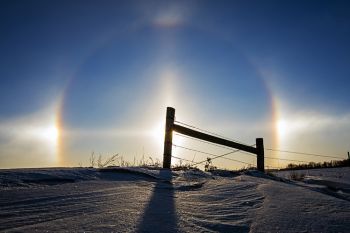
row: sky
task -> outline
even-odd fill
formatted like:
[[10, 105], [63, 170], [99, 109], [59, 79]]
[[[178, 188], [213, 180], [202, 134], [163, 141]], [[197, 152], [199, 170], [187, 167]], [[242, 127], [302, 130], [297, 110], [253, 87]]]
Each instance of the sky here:
[[[76, 166], [88, 166], [91, 154], [105, 158], [118, 153], [124, 161], [157, 160], [162, 161], [166, 107], [171, 106], [177, 110], [175, 119], [253, 146], [256, 138], [263, 137], [265, 148], [331, 155], [346, 158], [350, 147], [350, 42], [350, 3], [346, 1], [140, 1], [34, 1], [1, 0], [0, 5], [0, 168]], [[277, 167], [283, 166], [288, 163], [277, 159], [294, 159], [319, 162], [326, 158], [305, 156], [265, 150], [265, 155], [276, 159], [266, 160], [265, 165]], [[174, 144], [218, 154], [227, 153], [227, 149], [219, 148], [175, 135]], [[195, 161], [206, 159], [207, 155], [175, 147], [172, 155]], [[239, 168], [246, 164], [220, 159], [213, 161], [216, 166], [226, 168]], [[235, 153], [227, 157], [255, 165], [255, 158], [243, 153]], [[181, 161], [173, 159], [173, 165]]]

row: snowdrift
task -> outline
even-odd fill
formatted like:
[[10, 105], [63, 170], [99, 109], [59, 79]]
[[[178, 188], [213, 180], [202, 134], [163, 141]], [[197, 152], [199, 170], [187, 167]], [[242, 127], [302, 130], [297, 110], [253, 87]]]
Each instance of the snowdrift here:
[[[349, 181], [346, 175], [336, 177], [323, 172], [322, 176], [312, 171], [300, 181], [289, 180], [287, 172], [276, 173], [272, 176], [253, 171], [241, 173], [220, 172], [208, 173], [199, 170], [175, 171], [135, 167], [131, 168], [112, 167], [107, 169], [77, 168], [25, 169], [0, 170], [0, 230], [6, 232], [122, 232], [350, 232], [350, 226], [346, 223], [350, 218], [350, 205], [348, 195]], [[337, 172], [349, 173], [349, 167]]]

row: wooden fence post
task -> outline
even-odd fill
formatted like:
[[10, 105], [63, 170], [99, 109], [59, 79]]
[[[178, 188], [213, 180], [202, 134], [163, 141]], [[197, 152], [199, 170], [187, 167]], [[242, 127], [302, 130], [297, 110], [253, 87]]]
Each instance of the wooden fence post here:
[[257, 156], [257, 170], [263, 172], [264, 172], [264, 151], [263, 138], [256, 138], [256, 142]]
[[175, 116], [175, 109], [170, 107], [167, 107], [166, 115], [165, 134], [164, 148], [163, 161], [163, 168], [170, 169], [171, 167], [172, 147], [172, 140], [173, 134], [172, 134]]

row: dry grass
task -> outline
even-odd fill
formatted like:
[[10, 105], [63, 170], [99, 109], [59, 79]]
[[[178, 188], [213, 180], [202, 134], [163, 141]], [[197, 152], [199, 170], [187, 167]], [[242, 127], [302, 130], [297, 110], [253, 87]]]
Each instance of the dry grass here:
[[[159, 159], [154, 159], [150, 156], [146, 157], [143, 155], [141, 159], [137, 160], [134, 156], [133, 162], [130, 162], [124, 159], [124, 157], [118, 153], [110, 156], [106, 156], [105, 160], [101, 154], [96, 158], [95, 154], [93, 151], [89, 159], [89, 167], [93, 168], [98, 167], [96, 168], [117, 167], [127, 167], [136, 166], [140, 167], [157, 168], [161, 168], [161, 163]], [[79, 166], [82, 167], [82, 163], [79, 163]]]

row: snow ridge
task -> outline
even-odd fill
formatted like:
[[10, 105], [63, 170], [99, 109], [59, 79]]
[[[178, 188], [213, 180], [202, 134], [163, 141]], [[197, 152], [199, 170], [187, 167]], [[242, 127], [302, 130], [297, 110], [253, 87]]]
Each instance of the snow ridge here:
[[[0, 231], [9, 232], [157, 232], [350, 232], [350, 227], [347, 223], [350, 218], [350, 201], [345, 198], [339, 198], [340, 192], [347, 192], [346, 186], [338, 185], [348, 183], [327, 179], [326, 173], [320, 178], [309, 173], [304, 181], [293, 181], [282, 175], [277, 174], [273, 176], [254, 171], [239, 173], [221, 172], [209, 173], [197, 170], [178, 171], [144, 168], [122, 168], [115, 167], [106, 169], [80, 168], [28, 169], [0, 170]], [[321, 191], [322, 187], [332, 192], [332, 194]], [[330, 190], [330, 185], [335, 185], [336, 189]]]

